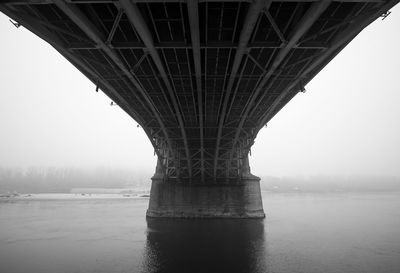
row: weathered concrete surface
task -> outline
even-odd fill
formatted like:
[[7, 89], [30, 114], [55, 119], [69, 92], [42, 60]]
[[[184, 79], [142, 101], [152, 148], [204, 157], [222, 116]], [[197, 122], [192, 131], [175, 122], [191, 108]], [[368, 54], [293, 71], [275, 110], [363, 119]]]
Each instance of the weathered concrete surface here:
[[265, 217], [263, 209], [260, 189], [259, 178], [254, 176], [240, 180], [237, 184], [231, 185], [191, 185], [167, 182], [156, 176], [152, 178], [152, 184], [149, 205], [147, 212], [148, 217], [194, 218], [261, 218]]

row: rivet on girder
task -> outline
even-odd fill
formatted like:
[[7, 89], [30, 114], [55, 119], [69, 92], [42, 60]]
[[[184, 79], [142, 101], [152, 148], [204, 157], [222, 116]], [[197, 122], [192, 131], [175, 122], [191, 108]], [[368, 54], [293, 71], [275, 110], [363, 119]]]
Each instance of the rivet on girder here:
[[302, 81], [299, 82], [300, 92], [305, 93], [306, 91], [306, 90]]
[[99, 90], [99, 79], [96, 84], [96, 88], [95, 91], [98, 92]]
[[382, 20], [386, 19], [391, 13], [391, 11], [387, 11], [380, 16], [381, 18], [382, 16]]
[[17, 22], [10, 19], [8, 20], [17, 28], [18, 28], [22, 25], [21, 24]]

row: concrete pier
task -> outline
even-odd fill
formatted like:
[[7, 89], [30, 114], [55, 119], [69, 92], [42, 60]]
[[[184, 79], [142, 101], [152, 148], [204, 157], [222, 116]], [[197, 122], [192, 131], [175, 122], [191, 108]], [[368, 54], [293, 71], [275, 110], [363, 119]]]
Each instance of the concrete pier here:
[[199, 184], [189, 185], [177, 183], [172, 183], [167, 180], [165, 181], [157, 177], [152, 177], [152, 182], [149, 206], [147, 213], [148, 217], [194, 218], [261, 218], [265, 217], [263, 209], [259, 181], [258, 177], [253, 176], [245, 179], [242, 179], [233, 185], [203, 185]]

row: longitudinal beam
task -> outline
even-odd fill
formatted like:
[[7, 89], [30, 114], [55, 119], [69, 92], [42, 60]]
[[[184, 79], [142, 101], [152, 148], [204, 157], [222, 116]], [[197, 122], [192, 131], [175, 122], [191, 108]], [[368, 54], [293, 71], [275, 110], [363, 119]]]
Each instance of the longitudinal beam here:
[[192, 47], [194, 64], [195, 68], [196, 81], [197, 91], [197, 99], [199, 118], [200, 143], [201, 165], [201, 179], [204, 183], [204, 123], [203, 110], [202, 81], [201, 77], [202, 73], [201, 68], [201, 60], [200, 37], [199, 19], [198, 10], [198, 1], [196, 0], [187, 2], [188, 15], [189, 19], [191, 35]]
[[[255, 100], [258, 96], [260, 92], [264, 90], [265, 85], [276, 70], [288, 54], [294, 47], [300, 39], [311, 27], [324, 11], [328, 8], [332, 1], [326, 0], [321, 0], [321, 1], [313, 3], [302, 18], [300, 22], [298, 23], [293, 35], [290, 37], [289, 41], [286, 46], [279, 51], [271, 66], [251, 96], [243, 112], [244, 113], [241, 118], [233, 141], [229, 159], [229, 163], [232, 159], [233, 155], [235, 151], [235, 146], [238, 140], [244, 124], [247, 118], [253, 104]], [[269, 90], [265, 90], [266, 93]]]
[[96, 28], [76, 6], [65, 2], [66, 1], [55, 1], [56, 6], [66, 14], [85, 34], [97, 44], [99, 48], [105, 52], [113, 61], [117, 66], [128, 78], [142, 95], [145, 99], [148, 105], [151, 109], [153, 114], [156, 118], [162, 129], [164, 135], [167, 141], [170, 150], [172, 153], [172, 144], [167, 131], [165, 127], [164, 123], [161, 118], [149, 97], [136, 80], [132, 74], [132, 72], [127, 69], [124, 64], [120, 59], [118, 55], [105, 43], [105, 39], [103, 36]]
[[182, 116], [178, 103], [176, 99], [176, 95], [171, 85], [164, 67], [160, 57], [154, 45], [154, 41], [146, 23], [136, 5], [129, 0], [120, 0], [119, 2], [121, 6], [124, 10], [129, 20], [136, 30], [145, 45], [155, 64], [161, 76], [166, 87], [172, 102], [174, 109], [179, 125], [182, 137], [184, 144], [189, 176], [191, 179], [192, 173], [192, 167], [190, 154], [189, 150], [187, 137]]
[[[163, 42], [159, 43], [155, 43], [154, 45], [156, 49], [187, 49], [192, 48], [191, 44], [184, 42]], [[233, 42], [214, 42], [210, 41], [210, 42], [200, 44], [200, 48], [205, 49], [219, 49], [217, 48], [236, 49], [238, 46], [238, 44]], [[258, 41], [247, 45], [247, 49], [258, 49], [262, 48], [277, 49], [283, 48], [282, 42], [262, 42]], [[113, 49], [143, 49], [144, 44], [140, 42], [121, 42], [113, 41], [112, 46]], [[304, 49], [326, 49], [326, 44], [322, 42], [311, 42], [307, 43], [305, 42], [300, 45], [296, 45], [295, 48]], [[77, 50], [81, 50], [96, 49], [96, 47], [87, 42], [81, 41], [83, 42], [72, 44], [68, 49]], [[65, 30], [61, 30], [57, 27], [52, 25], [48, 26], [56, 30], [65, 32]], [[67, 35], [74, 36], [78, 36], [72, 33], [66, 33]], [[76, 38], [81, 39], [81, 36]]]
[[257, 0], [251, 4], [247, 13], [240, 35], [238, 48], [237, 48], [232, 66], [231, 72], [227, 86], [225, 94], [221, 113], [219, 118], [217, 136], [215, 152], [214, 159], [214, 177], [216, 177], [220, 146], [222, 131], [225, 120], [226, 110], [235, 78], [241, 62], [246, 50], [249, 41], [255, 25], [257, 21], [258, 17], [262, 10], [262, 9], [266, 4], [268, 9], [271, 1], [261, 0]]

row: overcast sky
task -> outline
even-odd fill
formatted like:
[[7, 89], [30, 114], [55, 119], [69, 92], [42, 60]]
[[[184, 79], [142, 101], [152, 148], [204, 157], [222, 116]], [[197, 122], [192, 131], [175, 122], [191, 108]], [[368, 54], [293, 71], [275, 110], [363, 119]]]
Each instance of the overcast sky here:
[[[368, 27], [321, 72], [306, 87], [307, 92], [298, 94], [259, 134], [252, 149], [251, 165], [253, 173], [257, 175], [290, 176], [331, 175], [339, 176], [358, 175], [381, 175], [400, 176], [400, 6], [392, 8], [392, 14], [384, 20], [379, 19]], [[153, 172], [156, 162], [151, 145], [141, 128], [136, 128], [136, 122], [116, 106], [109, 106], [110, 99], [101, 92], [95, 93], [95, 86], [51, 47], [22, 27], [16, 29], [4, 15], [0, 13], [0, 166], [9, 167], [52, 166], [94, 167], [99, 166], [128, 168]]]

